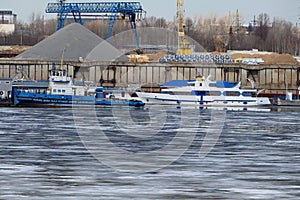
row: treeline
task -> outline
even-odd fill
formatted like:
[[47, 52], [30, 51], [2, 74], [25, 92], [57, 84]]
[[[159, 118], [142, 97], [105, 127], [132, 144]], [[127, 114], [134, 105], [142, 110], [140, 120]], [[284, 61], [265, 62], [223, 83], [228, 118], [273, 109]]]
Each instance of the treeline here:
[[[271, 20], [267, 14], [260, 14], [257, 19], [248, 25], [241, 25], [242, 18], [237, 19], [235, 16], [226, 16], [218, 17], [213, 15], [204, 17], [200, 16], [186, 19], [186, 35], [193, 39], [208, 51], [246, 50], [253, 49], [258, 49], [262, 51], [267, 51], [281, 53], [285, 53], [300, 56], [300, 28], [283, 19], [275, 18]], [[32, 14], [31, 21], [29, 24], [21, 22], [16, 23], [16, 31], [11, 35], [0, 35], [0, 45], [34, 45], [56, 31], [56, 26], [57, 22], [55, 19], [49, 20], [45, 20], [41, 14]], [[176, 20], [168, 21], [164, 18], [148, 17], [136, 23], [141, 27], [155, 27], [164, 28], [173, 31], [177, 30]], [[106, 38], [107, 21], [98, 20], [96, 21], [87, 21], [84, 25], [102, 38]], [[113, 31], [113, 35], [131, 29], [130, 23], [125, 20], [121, 21], [116, 21]]]

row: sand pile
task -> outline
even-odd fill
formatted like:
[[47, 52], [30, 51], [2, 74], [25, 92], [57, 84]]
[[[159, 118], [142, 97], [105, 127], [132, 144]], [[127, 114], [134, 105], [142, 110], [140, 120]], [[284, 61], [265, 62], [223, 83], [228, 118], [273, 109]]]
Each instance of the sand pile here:
[[261, 58], [264, 60], [264, 64], [299, 64], [296, 59], [292, 56], [288, 54], [280, 54], [276, 53], [264, 54], [245, 54], [238, 53], [230, 55], [231, 59], [244, 58]]
[[[62, 56], [63, 55], [63, 60], [68, 61], [78, 61], [80, 58], [85, 59], [90, 52], [100, 43], [104, 40], [102, 39], [92, 32], [83, 26], [77, 23], [73, 23], [61, 29], [37, 44], [28, 50], [17, 56], [16, 59], [21, 60], [39, 60], [54, 61], [61, 60]], [[63, 54], [64, 50], [64, 56]]]
[[151, 54], [147, 54], [148, 58], [149, 56], [149, 61], [153, 62], [157, 62], [160, 58], [164, 58], [167, 53], [168, 55], [168, 52], [166, 51], [162, 51], [155, 53]]
[[31, 47], [29, 46], [24, 46], [14, 45], [12, 46], [1, 46], [0, 48], [0, 52], [4, 53], [8, 53], [19, 54], [29, 49]]
[[[94, 33], [89, 30], [83, 26], [77, 23], [72, 23], [37, 44], [28, 50], [17, 56], [15, 59], [20, 60], [34, 60], [55, 61], [63, 59], [65, 61], [77, 61], [82, 60], [86, 61], [97, 60], [97, 58], [102, 59], [109, 53], [115, 54], [115, 50], [114, 48], [109, 49], [110, 45], [105, 41]], [[99, 48], [96, 47], [101, 44]], [[118, 53], [115, 55], [120, 55]]]
[[84, 61], [89, 62], [94, 61], [99, 62], [103, 61], [108, 62], [118, 61], [119, 62], [127, 62], [128, 58], [122, 54], [123, 53], [114, 47], [109, 43], [98, 36], [83, 26], [77, 23], [72, 23], [37, 44], [28, 50], [17, 56], [15, 59], [20, 60], [34, 60], [55, 61], [59, 61], [62, 59], [65, 61]]

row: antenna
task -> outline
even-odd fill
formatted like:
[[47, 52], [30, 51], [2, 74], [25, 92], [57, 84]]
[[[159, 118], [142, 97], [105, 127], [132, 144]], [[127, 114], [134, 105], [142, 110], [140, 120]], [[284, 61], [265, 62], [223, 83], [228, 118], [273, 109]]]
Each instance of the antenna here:
[[65, 50], [65, 46], [63, 50], [62, 49], [62, 54], [60, 66], [61, 70], [63, 69], [63, 62]]
[[235, 23], [236, 29], [236, 33], [239, 33], [240, 27], [240, 20], [239, 11], [237, 8], [236, 15], [236, 25]]

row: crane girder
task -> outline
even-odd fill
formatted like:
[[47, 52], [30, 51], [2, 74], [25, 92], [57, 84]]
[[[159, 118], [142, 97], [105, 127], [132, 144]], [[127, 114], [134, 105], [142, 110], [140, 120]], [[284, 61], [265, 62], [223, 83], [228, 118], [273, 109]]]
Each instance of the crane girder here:
[[59, 13], [62, 9], [63, 8], [67, 10], [69, 8], [78, 8], [81, 13], [121, 13], [125, 14], [136, 13], [144, 13], [144, 11], [140, 2], [96, 2], [94, 3], [48, 3], [46, 10], [46, 13]]
[[57, 30], [63, 28], [66, 20], [70, 13], [73, 15], [74, 21], [78, 23], [83, 24], [82, 18], [81, 17], [83, 13], [92, 13], [105, 14], [105, 15], [109, 21], [107, 28], [107, 32], [106, 39], [109, 39], [112, 33], [112, 30], [115, 22], [119, 17], [121, 15], [123, 19], [128, 16], [135, 37], [136, 45], [139, 49], [139, 42], [137, 36], [136, 27], [136, 23], [137, 15], [141, 15], [146, 13], [142, 6], [140, 2], [111, 2], [77, 3], [69, 3], [61, 2], [59, 3], [48, 3], [45, 12], [48, 13], [58, 13], [58, 19]]

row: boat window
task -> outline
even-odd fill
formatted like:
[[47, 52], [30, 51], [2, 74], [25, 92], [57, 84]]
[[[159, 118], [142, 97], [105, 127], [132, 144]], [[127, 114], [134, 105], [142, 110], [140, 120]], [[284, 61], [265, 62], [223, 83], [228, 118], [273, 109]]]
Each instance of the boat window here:
[[209, 83], [209, 87], [215, 87], [217, 85], [214, 83]]
[[199, 83], [199, 86], [202, 87], [202, 83]]
[[189, 86], [195, 86], [195, 83], [190, 83]]
[[193, 95], [202, 96], [206, 96], [206, 91], [192, 91], [191, 95], [192, 94]]
[[62, 90], [63, 93], [67, 92], [65, 91], [67, 90]]
[[188, 95], [192, 94], [189, 92], [180, 91], [176, 92], [172, 92], [172, 95]]
[[53, 89], [54, 94], [56, 91], [56, 89]]
[[219, 91], [209, 91], [205, 94], [208, 96], [221, 96], [221, 92]]
[[135, 93], [134, 93], [130, 96], [133, 97], [137, 97], [139, 96]]
[[58, 93], [61, 93], [61, 90], [59, 88]]
[[238, 96], [241, 94], [239, 92], [235, 91], [225, 91], [224, 94], [224, 96]]
[[251, 97], [255, 96], [255, 92], [243, 92], [242, 95], [246, 97]]

